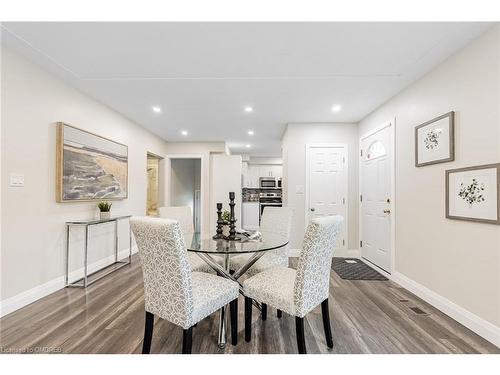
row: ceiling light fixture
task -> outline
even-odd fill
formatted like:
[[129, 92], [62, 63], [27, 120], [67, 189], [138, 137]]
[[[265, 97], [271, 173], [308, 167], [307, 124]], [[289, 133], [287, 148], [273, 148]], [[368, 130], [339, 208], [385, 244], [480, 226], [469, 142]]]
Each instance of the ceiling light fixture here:
[[157, 113], [161, 113], [161, 108], [158, 106], [153, 106], [152, 108], [153, 112]]
[[253, 108], [249, 106], [248, 106], [244, 108], [245, 112], [249, 113], [253, 112]]
[[184, 130], [182, 130], [181, 133], [183, 136], [187, 136], [188, 135], [188, 131]]
[[247, 134], [252, 136], [253, 134], [254, 136], [254, 131], [252, 130], [248, 130]]
[[331, 112], [338, 112], [342, 109], [341, 105], [336, 105], [332, 106], [331, 110], [333, 111]]
[[250, 144], [245, 144], [247, 145], [244, 147], [249, 148], [252, 146]]

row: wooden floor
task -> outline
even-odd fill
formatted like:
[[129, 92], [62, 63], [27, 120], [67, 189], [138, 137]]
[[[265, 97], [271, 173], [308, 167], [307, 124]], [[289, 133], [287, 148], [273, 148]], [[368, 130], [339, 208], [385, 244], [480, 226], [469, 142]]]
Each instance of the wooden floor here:
[[[466, 328], [390, 281], [349, 281], [340, 279], [336, 273], [331, 271], [330, 312], [334, 342], [334, 349], [327, 349], [324, 337], [320, 308], [316, 308], [305, 320], [305, 334], [308, 353], [500, 353], [500, 350]], [[68, 288], [55, 293], [0, 319], [0, 344], [2, 352], [46, 348], [52, 352], [75, 353], [140, 353], [142, 342], [144, 319], [144, 309], [142, 276], [138, 260], [135, 256], [132, 265], [123, 268], [90, 286], [87, 290]], [[269, 309], [267, 321], [262, 321], [255, 308], [251, 343], [245, 343], [243, 335], [243, 300], [240, 296], [239, 313], [239, 341], [236, 347], [228, 343], [225, 350], [219, 350], [217, 346], [218, 313], [213, 314], [198, 324], [193, 333], [193, 353], [296, 353], [295, 320], [286, 314], [278, 320], [274, 309]], [[156, 319], [151, 351], [155, 353], [179, 353], [181, 349], [182, 329], [166, 321]], [[418, 307], [427, 312], [427, 316], [418, 316], [409, 307]]]

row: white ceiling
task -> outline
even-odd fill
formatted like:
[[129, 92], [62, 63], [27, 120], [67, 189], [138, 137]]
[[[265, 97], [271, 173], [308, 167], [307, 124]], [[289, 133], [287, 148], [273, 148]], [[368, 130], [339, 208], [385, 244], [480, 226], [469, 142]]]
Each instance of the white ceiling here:
[[[280, 139], [287, 122], [357, 122], [392, 96], [483, 32], [492, 24], [484, 23], [2, 23], [2, 43], [16, 50], [73, 85], [169, 141], [226, 141], [233, 152], [257, 155], [280, 155]], [[343, 110], [333, 114], [331, 107], [341, 103]], [[151, 106], [161, 106], [162, 114], [152, 113]], [[244, 106], [253, 106], [254, 113], [244, 113]], [[181, 129], [190, 132], [187, 137], [181, 135]], [[256, 131], [254, 137], [247, 134], [249, 129]]]

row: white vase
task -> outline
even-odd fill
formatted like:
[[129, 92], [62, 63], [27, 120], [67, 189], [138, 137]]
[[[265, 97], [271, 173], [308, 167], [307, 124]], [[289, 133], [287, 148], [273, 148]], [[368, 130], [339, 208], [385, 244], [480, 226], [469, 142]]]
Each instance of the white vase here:
[[110, 219], [111, 215], [110, 216], [110, 211], [106, 211], [108, 212], [100, 212], [100, 219], [103, 220]]
[[223, 225], [222, 228], [223, 232], [222, 233], [223, 236], [228, 237], [229, 237], [230, 233], [230, 225]]

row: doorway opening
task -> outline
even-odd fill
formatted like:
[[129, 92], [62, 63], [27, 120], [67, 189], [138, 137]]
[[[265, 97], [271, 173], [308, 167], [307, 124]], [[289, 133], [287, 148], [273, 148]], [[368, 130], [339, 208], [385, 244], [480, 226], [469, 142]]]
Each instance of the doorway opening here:
[[189, 206], [193, 215], [193, 225], [196, 232], [200, 232], [201, 228], [201, 159], [197, 158], [172, 158], [170, 161], [171, 168], [170, 185], [170, 206]]
[[147, 153], [147, 166], [146, 170], [147, 174], [147, 200], [146, 215], [151, 216], [158, 216], [158, 208], [160, 204], [160, 163], [162, 158], [158, 156], [151, 153]]

